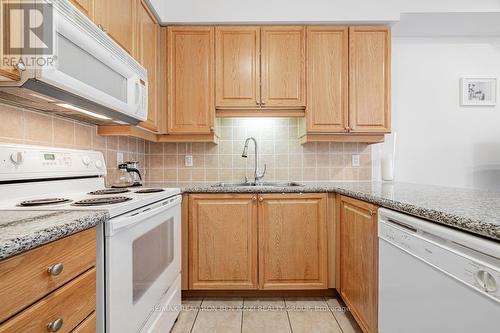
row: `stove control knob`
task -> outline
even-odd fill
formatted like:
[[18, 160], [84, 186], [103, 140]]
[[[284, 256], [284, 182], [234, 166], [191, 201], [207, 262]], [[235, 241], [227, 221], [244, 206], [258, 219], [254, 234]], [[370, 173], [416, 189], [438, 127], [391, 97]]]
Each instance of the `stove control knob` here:
[[18, 165], [22, 164], [24, 160], [24, 156], [22, 152], [15, 152], [17, 153], [12, 153], [10, 156], [10, 158], [13, 164]]
[[84, 156], [82, 159], [83, 164], [86, 166], [88, 166], [90, 163], [90, 158], [88, 156]]
[[98, 169], [102, 169], [103, 167], [103, 162], [102, 164], [101, 160], [96, 160], [95, 165]]

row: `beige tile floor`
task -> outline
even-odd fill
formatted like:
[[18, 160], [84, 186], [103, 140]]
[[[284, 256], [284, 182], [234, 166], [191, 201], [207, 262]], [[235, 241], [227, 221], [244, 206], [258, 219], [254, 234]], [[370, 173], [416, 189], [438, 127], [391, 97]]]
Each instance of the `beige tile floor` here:
[[293, 298], [265, 298], [235, 297], [233, 298], [195, 298], [183, 299], [183, 309], [170, 333], [361, 333], [360, 329], [341, 300], [327, 297]]

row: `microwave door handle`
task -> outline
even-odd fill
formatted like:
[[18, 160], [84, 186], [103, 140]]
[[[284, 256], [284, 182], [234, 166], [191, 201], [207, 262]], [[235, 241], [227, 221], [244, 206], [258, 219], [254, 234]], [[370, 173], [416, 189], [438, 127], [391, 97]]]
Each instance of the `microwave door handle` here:
[[135, 105], [134, 109], [137, 110], [138, 110], [142, 99], [143, 90], [141, 88], [141, 79], [137, 78], [136, 78], [134, 95], [135, 99]]
[[127, 229], [132, 227], [139, 222], [158, 214], [169, 210], [182, 202], [182, 196], [178, 195], [178, 196], [164, 200], [154, 204], [148, 209], [147, 207], [125, 215], [118, 217], [114, 219], [109, 223], [105, 223], [107, 237], [117, 233], [124, 229]]

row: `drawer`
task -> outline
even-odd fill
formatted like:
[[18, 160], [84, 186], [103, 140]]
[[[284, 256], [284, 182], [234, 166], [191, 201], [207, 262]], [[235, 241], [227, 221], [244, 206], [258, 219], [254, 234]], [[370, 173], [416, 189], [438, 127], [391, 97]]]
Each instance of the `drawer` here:
[[95, 311], [96, 297], [96, 272], [94, 267], [77, 278], [39, 301], [1, 325], [0, 326], [0, 333], [17, 332], [44, 333], [48, 332], [48, 323], [54, 323], [57, 319], [62, 319], [62, 325], [58, 331], [60, 333], [69, 332]]
[[[57, 241], [44, 245], [0, 262], [0, 322], [4, 321], [10, 317], [89, 269], [95, 265], [96, 255], [96, 229], [92, 228]], [[62, 265], [62, 271], [49, 274], [48, 268], [58, 263]]]
[[96, 315], [94, 311], [90, 316], [89, 316], [72, 331], [72, 333], [95, 333], [96, 331]]

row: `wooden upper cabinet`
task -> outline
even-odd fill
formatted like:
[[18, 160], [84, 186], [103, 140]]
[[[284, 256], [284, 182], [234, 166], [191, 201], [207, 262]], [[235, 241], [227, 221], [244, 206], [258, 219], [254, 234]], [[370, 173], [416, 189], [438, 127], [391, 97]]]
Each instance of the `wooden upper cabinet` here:
[[134, 54], [135, 29], [134, 28], [135, 22], [136, 4], [135, 0], [96, 0], [94, 6], [94, 22], [102, 27], [107, 34], [125, 50], [130, 54]]
[[305, 65], [305, 41], [306, 29], [302, 26], [263, 26], [261, 29], [261, 100], [264, 107], [301, 108], [305, 107], [306, 98], [305, 85], [306, 76]]
[[389, 27], [366, 27], [361, 26], [349, 28], [349, 103], [351, 132], [372, 132], [385, 133], [390, 132], [390, 69], [391, 39]]
[[365, 333], [377, 333], [378, 317], [378, 249], [377, 226], [377, 207], [367, 203], [347, 197], [341, 196], [340, 201], [340, 285], [339, 292]]
[[[19, 58], [20, 55], [16, 54], [11, 54], [7, 48], [7, 46], [14, 42], [19, 43], [23, 37], [22, 36], [23, 27], [22, 20], [15, 21], [14, 17], [9, 17], [7, 12], [11, 6], [16, 6], [16, 3], [0, 2], [0, 61], [0, 81], [16, 81], [20, 80], [21, 76], [18, 70], [13, 66], [16, 64], [5, 64], [3, 60], [5, 58]], [[10, 40], [15, 38], [15, 41]]]
[[214, 97], [214, 73], [215, 69], [214, 62], [214, 27], [193, 26], [195, 27], [182, 26], [184, 27], [168, 27], [168, 44], [167, 48], [169, 53], [168, 70], [168, 132], [174, 134], [210, 134], [214, 129], [215, 110]]
[[328, 264], [327, 259], [327, 194], [261, 194], [259, 198], [259, 281], [260, 289], [327, 289]]
[[344, 133], [348, 124], [348, 28], [339, 26], [308, 26], [307, 31], [307, 98], [306, 119], [308, 132], [326, 132], [333, 133], [337, 132]]
[[260, 97], [260, 27], [252, 26], [246, 27], [242, 26], [232, 27], [223, 26], [225, 27], [216, 27], [216, 107], [255, 107], [259, 105]]
[[103, 0], [70, 0], [71, 3], [85, 15], [90, 19], [93, 20], [94, 18], [94, 2], [96, 1], [98, 2]]
[[141, 123], [140, 126], [153, 131], [158, 131], [159, 122], [158, 119], [158, 111], [159, 107], [158, 98], [158, 94], [159, 76], [162, 76], [159, 72], [159, 27], [155, 18], [144, 1], [137, 1], [137, 21], [136, 29], [137, 42], [135, 56], [138, 61], [146, 68], [148, 77], [148, 116], [147, 121]]
[[189, 208], [189, 283], [190, 289], [257, 289], [257, 207], [256, 194], [200, 194], [198, 195], [190, 195]]

